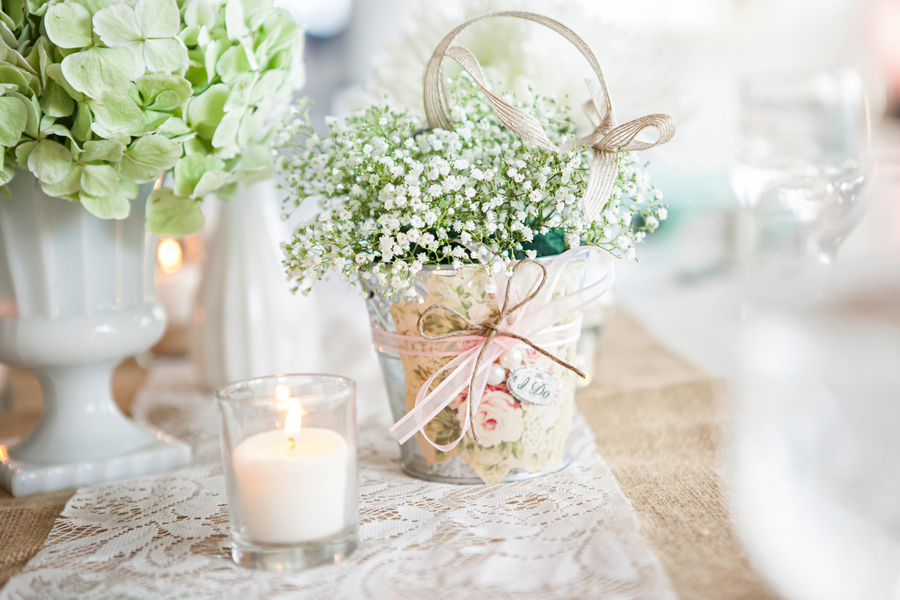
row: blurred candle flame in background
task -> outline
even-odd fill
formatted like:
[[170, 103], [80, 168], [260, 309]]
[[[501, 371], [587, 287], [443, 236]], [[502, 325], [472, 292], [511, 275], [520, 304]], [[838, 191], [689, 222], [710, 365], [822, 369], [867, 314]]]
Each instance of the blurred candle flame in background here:
[[177, 241], [171, 238], [167, 238], [160, 241], [157, 251], [157, 255], [160, 267], [163, 272], [170, 274], [175, 273], [181, 269], [183, 261], [183, 254], [181, 246]]

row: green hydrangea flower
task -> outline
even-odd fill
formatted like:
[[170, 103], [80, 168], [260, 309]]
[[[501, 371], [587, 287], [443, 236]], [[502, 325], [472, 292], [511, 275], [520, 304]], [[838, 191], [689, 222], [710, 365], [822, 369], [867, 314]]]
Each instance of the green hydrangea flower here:
[[303, 84], [303, 31], [284, 9], [275, 8], [269, 0], [4, 0], [0, 17], [0, 144], [4, 157], [0, 178], [3, 193], [17, 168], [31, 170], [48, 195], [82, 203], [87, 211], [103, 219], [125, 219], [141, 183], [155, 181], [165, 170], [174, 172], [174, 186], [155, 190], [147, 201], [147, 229], [159, 235], [183, 236], [203, 227], [200, 200], [212, 191], [226, 198], [240, 180], [253, 181], [271, 177], [273, 170], [270, 147], [278, 124], [282, 122], [294, 91]]

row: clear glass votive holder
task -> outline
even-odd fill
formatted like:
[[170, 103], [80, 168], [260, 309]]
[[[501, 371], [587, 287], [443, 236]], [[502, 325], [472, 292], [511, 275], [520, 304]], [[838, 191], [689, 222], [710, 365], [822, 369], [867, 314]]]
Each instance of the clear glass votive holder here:
[[221, 447], [229, 508], [232, 556], [235, 563], [252, 568], [282, 572], [340, 563], [356, 549], [358, 542], [358, 500], [355, 383], [344, 377], [313, 374], [299, 374], [258, 378], [235, 383], [216, 389]]

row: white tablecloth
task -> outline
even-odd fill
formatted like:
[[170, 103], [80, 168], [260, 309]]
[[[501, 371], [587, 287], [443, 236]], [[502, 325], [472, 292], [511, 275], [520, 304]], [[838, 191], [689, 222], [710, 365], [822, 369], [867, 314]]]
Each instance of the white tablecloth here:
[[579, 414], [573, 432], [574, 464], [557, 474], [525, 482], [487, 486], [459, 486], [422, 482], [400, 473], [398, 448], [387, 433], [387, 406], [360, 406], [360, 548], [346, 562], [297, 574], [264, 573], [240, 568], [230, 561], [226, 497], [218, 445], [214, 404], [210, 393], [199, 386], [186, 362], [159, 362], [135, 401], [134, 416], [192, 443], [198, 456], [195, 466], [171, 473], [79, 489], [54, 526], [44, 549], [3, 590], [0, 598], [283, 598], [490, 598], [671, 599], [675, 597], [655, 555], [640, 534], [635, 513], [596, 449], [591, 431]]

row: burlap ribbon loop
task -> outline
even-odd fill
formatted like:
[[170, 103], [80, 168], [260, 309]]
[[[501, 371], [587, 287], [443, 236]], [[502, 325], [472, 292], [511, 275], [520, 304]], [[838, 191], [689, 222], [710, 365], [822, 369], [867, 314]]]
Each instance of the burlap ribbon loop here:
[[[500, 121], [520, 138], [551, 152], [569, 152], [573, 146], [567, 145], [561, 149], [554, 144], [538, 121], [531, 115], [505, 102], [490, 91], [481, 65], [472, 53], [463, 47], [450, 45], [459, 33], [471, 24], [488, 17], [507, 16], [525, 19], [541, 24], [559, 33], [573, 44], [589, 62], [598, 80], [587, 80], [591, 99], [584, 107], [595, 128], [591, 133], [579, 139], [576, 144], [592, 147], [593, 159], [587, 187], [582, 202], [582, 210], [589, 221], [594, 221], [608, 201], [617, 176], [617, 153], [623, 150], [632, 151], [645, 150], [667, 142], [675, 135], [675, 122], [669, 115], [653, 114], [617, 126], [613, 103], [601, 68], [594, 54], [580, 37], [564, 25], [548, 17], [534, 13], [518, 11], [499, 11], [472, 19], [455, 28], [437, 46], [427, 65], [424, 78], [424, 103], [426, 115], [431, 128], [453, 129], [448, 110], [448, 104], [442, 78], [442, 61], [445, 56], [452, 58], [468, 72], [485, 95]], [[656, 128], [660, 137], [654, 142], [641, 142], [634, 138], [646, 128]]]
[[[508, 279], [504, 296], [504, 300], [497, 317], [478, 324], [474, 323], [453, 307], [441, 303], [428, 306], [420, 316], [417, 323], [417, 332], [423, 339], [438, 340], [456, 337], [477, 336], [485, 338], [473, 367], [469, 390], [476, 390], [475, 380], [486, 350], [497, 336], [512, 338], [522, 342], [558, 364], [584, 378], [585, 374], [574, 366], [554, 356], [525, 337], [501, 328], [503, 324], [519, 310], [538, 296], [546, 283], [547, 275], [547, 268], [538, 261], [526, 258], [518, 262], [513, 269], [512, 277]], [[514, 305], [510, 306], [510, 297], [513, 286], [513, 279], [521, 267], [527, 264], [537, 265], [541, 270], [541, 277], [535, 289], [522, 300]], [[467, 327], [435, 335], [429, 334], [425, 329], [426, 318], [432, 313], [440, 310], [447, 311], [465, 322]], [[474, 437], [478, 440], [476, 428], [473, 426], [471, 430]], [[470, 419], [474, 419], [475, 415], [473, 410], [470, 414]]]

